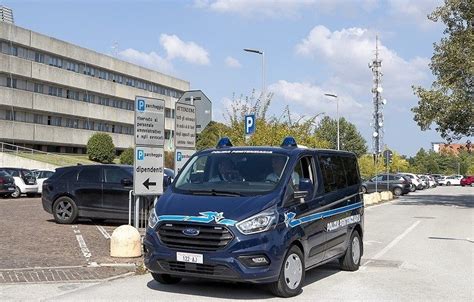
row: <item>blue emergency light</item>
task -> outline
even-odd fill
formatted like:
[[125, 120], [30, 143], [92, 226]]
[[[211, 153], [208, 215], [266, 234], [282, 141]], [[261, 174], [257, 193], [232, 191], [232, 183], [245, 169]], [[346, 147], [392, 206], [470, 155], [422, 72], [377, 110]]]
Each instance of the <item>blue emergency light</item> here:
[[297, 147], [297, 144], [295, 139], [291, 136], [286, 136], [288, 137], [285, 137], [281, 145], [281, 147]]
[[217, 146], [215, 147], [218, 148], [232, 147], [234, 145], [230, 142], [232, 141], [227, 137], [222, 137], [218, 142]]

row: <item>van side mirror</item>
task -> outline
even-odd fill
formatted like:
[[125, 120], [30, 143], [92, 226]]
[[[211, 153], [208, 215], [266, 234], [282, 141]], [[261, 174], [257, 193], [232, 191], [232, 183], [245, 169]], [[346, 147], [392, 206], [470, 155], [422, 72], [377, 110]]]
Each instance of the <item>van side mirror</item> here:
[[121, 184], [126, 187], [132, 186], [133, 185], [133, 181], [131, 179], [127, 178], [123, 178], [121, 181]]
[[304, 199], [308, 196], [312, 196], [313, 192], [313, 188], [314, 186], [311, 180], [307, 178], [301, 178], [299, 182], [298, 191], [295, 191], [293, 195], [295, 200], [296, 199], [300, 200], [300, 202], [304, 202]]

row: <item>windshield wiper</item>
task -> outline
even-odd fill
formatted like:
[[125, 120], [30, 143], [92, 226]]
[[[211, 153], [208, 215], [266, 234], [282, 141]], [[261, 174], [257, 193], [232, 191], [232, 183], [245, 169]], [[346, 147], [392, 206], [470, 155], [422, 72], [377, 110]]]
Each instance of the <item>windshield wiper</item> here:
[[227, 191], [217, 190], [214, 189], [210, 190], [197, 190], [189, 191], [191, 194], [196, 195], [203, 195], [222, 196], [245, 196], [242, 194], [237, 192]]

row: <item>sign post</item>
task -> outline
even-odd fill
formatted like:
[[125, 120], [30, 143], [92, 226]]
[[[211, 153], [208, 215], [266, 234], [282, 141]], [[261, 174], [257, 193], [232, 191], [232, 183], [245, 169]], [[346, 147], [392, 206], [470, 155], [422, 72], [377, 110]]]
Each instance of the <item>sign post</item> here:
[[196, 143], [196, 117], [195, 106], [191, 104], [176, 102], [175, 107], [175, 171], [176, 175], [182, 169], [189, 158], [195, 153]]
[[134, 169], [134, 193], [136, 196], [151, 195], [159, 195], [163, 193], [163, 180], [164, 144], [165, 140], [164, 129], [164, 116], [165, 104], [164, 100], [155, 99], [136, 96], [135, 119], [135, 146]]

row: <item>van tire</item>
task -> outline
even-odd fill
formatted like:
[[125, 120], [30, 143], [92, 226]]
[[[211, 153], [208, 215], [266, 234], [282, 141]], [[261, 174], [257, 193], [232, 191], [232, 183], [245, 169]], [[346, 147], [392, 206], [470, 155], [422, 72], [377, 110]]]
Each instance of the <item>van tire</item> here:
[[153, 271], [151, 274], [154, 280], [161, 284], [175, 284], [181, 281], [183, 279], [178, 277], [177, 277], [166, 274], [153, 273]]
[[[345, 255], [339, 259], [340, 266], [342, 270], [349, 271], [357, 271], [359, 268], [362, 254], [363, 250], [363, 244], [360, 236], [358, 231], [354, 230], [351, 235], [350, 239]], [[359, 250], [354, 250], [356, 248]]]
[[[304, 257], [302, 251], [296, 245], [292, 245], [288, 251], [283, 261], [278, 280], [275, 282], [270, 284], [270, 289], [272, 293], [276, 296], [287, 298], [299, 295], [302, 291], [302, 286], [305, 279], [305, 270]], [[296, 273], [297, 275], [300, 269], [300, 276], [299, 284], [294, 288], [290, 288], [287, 283], [293, 281], [285, 277], [285, 270], [288, 274], [288, 270], [285, 269], [288, 268], [293, 264], [297, 264], [298, 262]]]
[[60, 197], [54, 202], [52, 210], [53, 212], [53, 216], [55, 220], [58, 224], [71, 224], [75, 222], [78, 216], [78, 209], [76, 204], [73, 199], [65, 196]]

